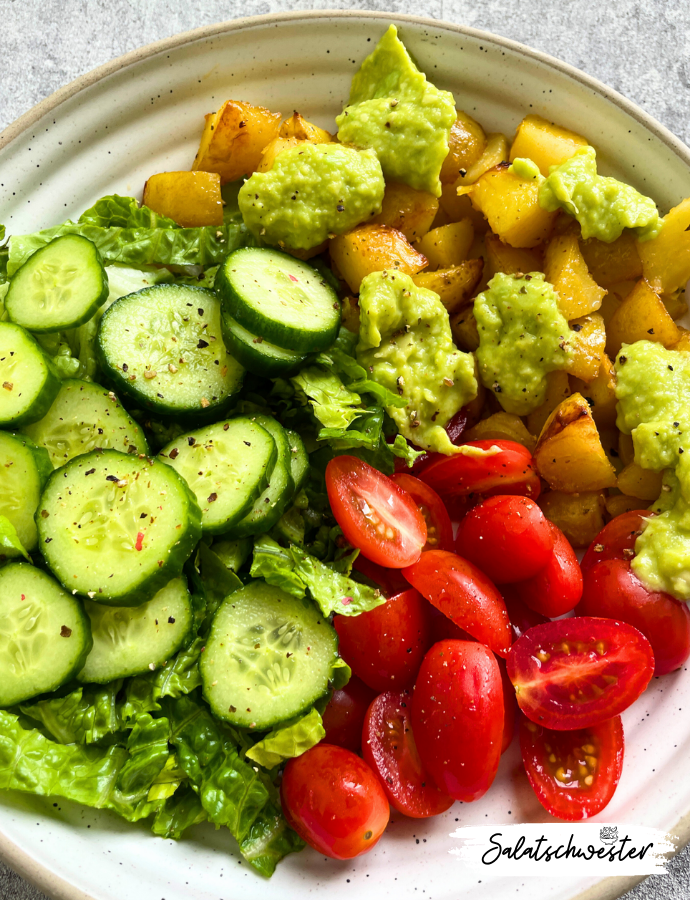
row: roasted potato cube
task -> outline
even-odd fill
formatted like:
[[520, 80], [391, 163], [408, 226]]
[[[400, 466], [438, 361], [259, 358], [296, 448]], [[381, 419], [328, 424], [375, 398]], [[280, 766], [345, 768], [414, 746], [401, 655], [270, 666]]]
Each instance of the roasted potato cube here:
[[281, 124], [277, 137], [286, 138], [294, 138], [315, 143], [326, 143], [334, 141], [334, 136], [326, 130], [306, 121], [296, 110], [291, 117]]
[[[458, 195], [458, 190], [473, 183], [488, 170], [507, 160], [508, 156], [508, 144], [504, 134], [496, 133], [488, 135], [485, 147], [480, 157], [473, 163], [450, 184], [444, 184], [440, 204], [454, 222], [468, 216], [467, 210], [472, 208], [469, 201]], [[475, 211], [475, 216], [483, 217]], [[477, 225], [473, 219], [473, 224]]]
[[523, 422], [518, 416], [501, 411], [481, 420], [472, 428], [464, 432], [463, 440], [473, 441], [480, 440], [510, 440], [521, 444], [533, 452], [536, 442], [535, 437], [529, 433]]
[[280, 115], [262, 107], [257, 107], [245, 102], [227, 100], [217, 112], [205, 116], [206, 122], [199, 149], [192, 167], [192, 171], [218, 172], [222, 183], [232, 182], [255, 171], [259, 164], [264, 148], [278, 135]]
[[572, 546], [576, 548], [588, 547], [604, 526], [605, 497], [602, 491], [590, 491], [575, 493], [564, 493], [560, 491], [549, 491], [539, 497], [538, 502], [545, 516], [563, 532]]
[[622, 433], [619, 433], [618, 448], [619, 457], [623, 466], [629, 465], [634, 459], [634, 445], [631, 435]]
[[594, 380], [599, 372], [606, 345], [606, 332], [603, 317], [596, 313], [573, 320], [570, 324], [571, 328], [575, 333], [571, 335], [571, 342], [574, 352], [569, 365], [568, 371], [572, 376], [588, 383]]
[[449, 313], [453, 313], [470, 303], [473, 298], [473, 293], [482, 276], [483, 264], [483, 259], [472, 259], [463, 262], [456, 266], [431, 272], [424, 271], [412, 276], [413, 280], [417, 286], [426, 288], [436, 292]]
[[645, 279], [641, 279], [612, 316], [607, 327], [606, 352], [613, 360], [623, 345], [645, 340], [662, 343], [666, 347], [671, 347], [680, 337], [679, 330], [660, 298]]
[[367, 224], [352, 231], [335, 237], [329, 243], [330, 255], [342, 277], [354, 293], [358, 294], [362, 279], [373, 271], [396, 270], [412, 276], [421, 271], [427, 264], [426, 257], [413, 248], [401, 232], [388, 226]]
[[527, 427], [531, 434], [538, 436], [547, 420], [555, 408], [564, 400], [570, 396], [571, 392], [568, 375], [565, 371], [553, 371], [547, 374], [547, 388], [545, 400], [541, 406], [527, 416]]
[[369, 224], [377, 224], [386, 225], [401, 231], [410, 242], [416, 241], [423, 237], [429, 230], [436, 217], [439, 207], [439, 200], [433, 194], [412, 188], [400, 182], [391, 181], [386, 183], [381, 213], [369, 220]]
[[472, 306], [467, 306], [450, 318], [451, 329], [454, 341], [458, 348], [468, 352], [473, 352], [479, 347], [479, 338], [477, 325]]
[[451, 129], [449, 137], [449, 151], [443, 163], [440, 174], [441, 184], [454, 183], [460, 176], [462, 171], [466, 171], [480, 158], [486, 147], [487, 139], [482, 127], [472, 118], [461, 111], [457, 111], [457, 118]]
[[687, 352], [690, 352], [690, 330], [682, 327], [678, 326], [680, 336], [677, 342], [672, 345], [670, 349]]
[[530, 273], [536, 271], [542, 271], [542, 258], [538, 251], [527, 249], [518, 249], [504, 243], [494, 234], [486, 234], [485, 239], [485, 246], [486, 258], [485, 275], [488, 282], [497, 272], [514, 275]]
[[537, 164], [543, 176], [549, 175], [549, 166], [558, 165], [572, 157], [581, 146], [587, 145], [587, 140], [576, 133], [548, 121], [536, 115], [527, 115], [519, 125], [510, 152], [510, 161], [520, 158], [528, 158]]
[[571, 393], [581, 393], [589, 402], [593, 417], [599, 429], [615, 426], [616, 417], [616, 396], [615, 392], [616, 380], [613, 364], [606, 354], [603, 354], [599, 371], [595, 378], [588, 383], [581, 379], [570, 376]]
[[615, 425], [603, 427], [598, 425], [599, 436], [603, 448], [612, 466], [618, 475], [624, 466], [623, 466], [618, 449], [620, 433]]
[[601, 307], [599, 308], [598, 312], [602, 317], [607, 328], [614, 314], [621, 304], [621, 300], [617, 295], [610, 291], [603, 298]]
[[625, 466], [618, 475], [616, 487], [625, 495], [645, 500], [650, 503], [656, 500], [661, 494], [662, 474], [640, 467], [634, 460]]
[[467, 259], [474, 237], [474, 229], [469, 219], [463, 219], [460, 221], [437, 228], [427, 233], [417, 244], [418, 250], [428, 258], [430, 270], [443, 269], [458, 265]]
[[685, 315], [688, 311], [688, 306], [685, 289], [680, 289], [669, 294], [662, 294], [660, 298], [672, 319], [677, 320]]
[[582, 254], [591, 276], [600, 286], [607, 288], [619, 282], [626, 281], [635, 281], [642, 276], [642, 264], [638, 250], [638, 243], [631, 232], [625, 230], [620, 237], [611, 243], [607, 243], [594, 238], [579, 241]]
[[642, 263], [644, 277], [656, 292], [670, 293], [685, 285], [690, 278], [690, 198], [686, 198], [665, 216], [660, 234], [654, 239], [637, 243], [637, 247]]
[[637, 510], [647, 510], [650, 504], [646, 500], [622, 494], [615, 494], [606, 498], [605, 502], [606, 506], [606, 511], [611, 519], [626, 512]]
[[538, 203], [538, 185], [536, 181], [522, 178], [510, 170], [509, 164], [504, 163], [488, 171], [475, 183], [465, 190], [469, 193], [473, 206], [485, 216], [492, 231], [504, 242], [514, 247], [534, 247], [543, 242], [550, 234], [556, 214], [544, 210]]
[[579, 248], [577, 236], [565, 234], [552, 238], [547, 247], [544, 262], [544, 272], [546, 280], [554, 286], [559, 298], [559, 307], [565, 318], [569, 320], [584, 316], [599, 309], [606, 291], [597, 284], [590, 275]]
[[293, 137], [288, 138], [276, 137], [264, 149], [261, 158], [255, 170], [259, 172], [267, 172], [272, 168], [276, 158], [279, 153], [285, 150], [302, 143], [301, 139]]
[[223, 205], [221, 195], [220, 174], [213, 172], [200, 172], [181, 171], [155, 174], [146, 181], [143, 194], [143, 204], [159, 214], [170, 218], [183, 227], [219, 226], [223, 224]]
[[569, 493], [603, 490], [616, 484], [616, 474], [601, 444], [600, 438], [587, 401], [579, 394], [573, 394], [561, 403], [548, 418], [540, 435], [534, 453], [534, 459], [538, 472], [549, 484], [551, 489]]

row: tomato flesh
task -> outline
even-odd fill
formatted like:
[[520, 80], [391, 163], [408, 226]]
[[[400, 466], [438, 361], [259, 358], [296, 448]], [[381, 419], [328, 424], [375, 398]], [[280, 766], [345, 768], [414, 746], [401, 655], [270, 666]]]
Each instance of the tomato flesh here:
[[587, 550], [581, 562], [581, 567], [583, 574], [599, 562], [612, 559], [623, 559], [629, 561], [635, 556], [634, 546], [638, 536], [642, 533], [645, 519], [656, 514], [646, 510], [633, 510], [622, 514], [611, 520], [600, 532]]
[[376, 775], [362, 759], [348, 750], [321, 742], [300, 756], [289, 760], [285, 768], [281, 785], [282, 808], [288, 823], [307, 843], [320, 853], [333, 859], [350, 859], [367, 852], [378, 842], [389, 820], [389, 803]]
[[506, 656], [511, 642], [510, 625], [506, 608], [501, 595], [493, 583], [472, 563], [453, 553], [437, 550], [424, 552], [418, 562], [402, 571], [404, 576], [419, 592], [456, 625], [501, 656]]
[[497, 447], [499, 451], [483, 456], [472, 456], [464, 454], [457, 454], [436, 460], [424, 468], [419, 476], [443, 498], [459, 495], [474, 494], [490, 495], [495, 494], [514, 494], [523, 495], [536, 499], [539, 495], [541, 488], [540, 480], [534, 468], [531, 455], [527, 449], [516, 442], [505, 440], [482, 440], [465, 443], [464, 447], [487, 451]]
[[520, 728], [520, 742], [523, 761], [528, 778], [540, 802], [551, 815], [570, 821], [584, 820], [601, 812], [611, 800], [621, 776], [624, 752], [624, 739], [622, 723], [619, 715], [588, 728], [569, 731], [553, 731], [538, 725], [523, 717]]
[[437, 788], [422, 763], [416, 746], [411, 724], [411, 694], [404, 692], [383, 692], [372, 702], [367, 713], [363, 733], [362, 742], [364, 759], [378, 776], [389, 801], [394, 808], [405, 815], [415, 818], [425, 818], [440, 814], [450, 808], [454, 800]]
[[424, 658], [416, 683], [412, 701], [412, 727], [422, 763], [431, 774], [438, 788], [452, 798], [466, 802], [476, 800], [486, 792], [494, 780], [501, 753], [504, 712], [500, 671], [494, 654], [480, 643], [448, 640], [435, 644]]
[[376, 693], [353, 674], [345, 687], [335, 690], [323, 714], [323, 726], [326, 732], [324, 742], [342, 747], [356, 753], [361, 750], [362, 730], [366, 714], [370, 704], [376, 698]]
[[555, 730], [569, 730], [591, 727], [619, 714], [633, 703], [647, 686], [654, 672], [654, 655], [649, 641], [637, 629], [623, 622], [593, 617], [576, 617], [535, 626], [514, 643], [507, 658], [507, 671], [516, 691], [519, 706], [528, 718], [540, 725]]
[[575, 553], [566, 537], [558, 527], [548, 522], [554, 539], [553, 551], [547, 564], [531, 578], [515, 584], [514, 588], [517, 594], [525, 604], [536, 612], [548, 618], [557, 618], [574, 609], [582, 596], [583, 588], [582, 572]]
[[340, 654], [354, 672], [364, 683], [377, 692], [411, 687], [424, 657], [432, 642], [431, 626], [426, 602], [416, 590], [410, 589], [408, 584], [408, 590], [388, 599], [382, 606], [356, 616], [335, 616], [333, 624], [338, 634]]
[[453, 531], [450, 517], [441, 499], [435, 491], [418, 478], [404, 473], [398, 473], [390, 476], [391, 480], [405, 490], [413, 498], [425, 520], [427, 531], [427, 541], [422, 550], [438, 549], [447, 550], [453, 550]]
[[674, 671], [683, 665], [690, 655], [690, 612], [687, 605], [666, 593], [649, 591], [632, 571], [628, 560], [612, 558], [589, 567], [585, 573], [582, 599], [576, 610], [577, 615], [607, 617], [625, 622], [639, 630], [649, 641], [653, 649], [655, 664], [654, 674], [658, 676]]
[[355, 457], [342, 454], [331, 460], [326, 469], [326, 487], [332, 511], [347, 540], [373, 562], [385, 567], [400, 568], [411, 564], [417, 560], [427, 539], [426, 526], [423, 516], [411, 496], [382, 473]]
[[547, 565], [553, 556], [554, 536], [549, 523], [538, 505], [532, 500], [523, 496], [499, 495], [488, 498], [471, 510], [460, 523], [456, 539], [456, 552], [477, 566], [497, 585], [525, 580], [534, 576]]

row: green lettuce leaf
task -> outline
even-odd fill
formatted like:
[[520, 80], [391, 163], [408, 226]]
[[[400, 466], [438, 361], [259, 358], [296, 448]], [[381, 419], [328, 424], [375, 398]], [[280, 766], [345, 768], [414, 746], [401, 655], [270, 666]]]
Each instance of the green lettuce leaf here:
[[164, 801], [170, 799], [175, 793], [182, 783], [186, 781], [186, 776], [183, 770], [179, 767], [176, 754], [173, 753], [168, 755], [167, 759], [163, 767], [152, 783], [148, 793], [147, 799], [150, 801], [160, 800]]
[[101, 198], [79, 217], [78, 223], [106, 228], [118, 227], [123, 228], [171, 228], [176, 229], [181, 227], [173, 220], [167, 217], [156, 213], [146, 206], [139, 207], [135, 198], [116, 195], [109, 195]]
[[0, 559], [22, 556], [30, 562], [31, 558], [19, 539], [16, 529], [7, 517], [0, 515]]
[[246, 751], [246, 757], [269, 769], [273, 768], [290, 758], [298, 757], [317, 744], [326, 736], [321, 716], [317, 710], [312, 708], [309, 713], [291, 723], [287, 723], [272, 731], [264, 738], [255, 744]]
[[282, 547], [268, 535], [260, 535], [255, 541], [250, 575], [254, 578], [264, 578], [267, 583], [280, 588], [294, 597], [301, 598], [306, 597], [306, 585], [302, 578], [296, 573], [294, 560], [289, 550]]
[[156, 812], [151, 829], [155, 835], [168, 839], [179, 840], [189, 827], [207, 821], [208, 817], [202, 805], [198, 795], [189, 785], [183, 785], [170, 797], [166, 799]]
[[129, 679], [126, 685], [125, 698], [120, 710], [120, 715], [126, 727], [139, 716], [149, 712], [160, 712], [160, 700], [166, 697], [177, 698], [190, 693], [202, 684], [198, 664], [205, 640], [198, 636], [187, 648], [178, 652], [174, 658], [154, 672]]
[[117, 698], [123, 682], [119, 680], [103, 686], [97, 685], [80, 688], [62, 697], [54, 697], [19, 706], [23, 714], [40, 723], [49, 734], [58, 742], [64, 744], [92, 744], [123, 730], [124, 726]]
[[347, 429], [362, 412], [360, 395], [349, 390], [336, 374], [316, 366], [307, 366], [290, 379], [293, 385], [304, 393], [312, 407], [315, 417], [324, 427], [334, 429]]
[[288, 854], [302, 850], [305, 846], [304, 841], [288, 826], [276, 799], [267, 804], [252, 824], [247, 835], [240, 843], [240, 849], [244, 857], [255, 870], [266, 877], [270, 877], [275, 871], [277, 864]]
[[166, 718], [154, 718], [147, 713], [136, 717], [128, 737], [126, 745], [129, 755], [118, 776], [117, 786], [125, 795], [138, 795], [145, 790], [147, 798], [152, 786], [164, 768], [170, 756], [168, 745], [169, 724]]

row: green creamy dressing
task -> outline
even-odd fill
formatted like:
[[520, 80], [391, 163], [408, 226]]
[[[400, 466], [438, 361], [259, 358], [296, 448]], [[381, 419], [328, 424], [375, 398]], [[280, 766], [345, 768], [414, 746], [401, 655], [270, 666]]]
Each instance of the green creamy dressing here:
[[342, 143], [373, 149], [379, 158], [386, 179], [401, 181], [414, 188], [441, 196], [440, 169], [449, 149], [448, 140], [451, 128], [456, 118], [455, 101], [451, 93], [437, 89], [416, 66], [397, 34], [396, 26], [391, 25], [353, 79], [348, 106], [336, 120], [339, 129], [338, 138]]
[[651, 508], [660, 515], [649, 519], [635, 546], [636, 555], [631, 568], [649, 590], [667, 592], [682, 600], [690, 600], [690, 353], [668, 350], [660, 344], [647, 341], [639, 341], [623, 347], [616, 360], [618, 412], [617, 425], [621, 432], [632, 435], [636, 462], [645, 468], [664, 472], [661, 496]]
[[457, 411], [477, 395], [473, 355], [458, 350], [453, 343], [448, 314], [436, 293], [416, 286], [410, 277], [397, 271], [371, 273], [363, 279], [359, 296], [360, 316], [359, 340], [356, 352], [359, 363], [367, 369], [371, 378], [391, 391], [400, 394], [406, 402], [405, 408], [388, 407], [387, 411], [396, 424], [401, 434], [422, 449], [449, 454], [460, 451], [449, 439], [445, 426]]
[[548, 372], [568, 367], [572, 352], [568, 339], [570, 335], [567, 321], [559, 310], [557, 294], [541, 273], [535, 272], [520, 277], [499, 273], [492, 278], [487, 290], [475, 297], [474, 308], [480, 343], [476, 352], [481, 380], [484, 386], [492, 390], [505, 411], [522, 416], [538, 408], [545, 400], [547, 386], [545, 377]]
[[311, 249], [330, 237], [350, 230], [380, 211], [385, 187], [382, 171], [376, 155], [372, 150], [359, 151], [336, 143], [315, 144], [304, 142], [278, 153], [271, 169], [264, 173], [254, 172], [239, 190], [238, 201], [244, 222], [252, 233], [267, 243], [293, 249]]
[[550, 169], [550, 174], [540, 181], [538, 200], [541, 208], [552, 212], [562, 209], [576, 218], [580, 225], [583, 239], [593, 237], [605, 242], [612, 242], [620, 236], [624, 228], [634, 229], [640, 241], [657, 237], [662, 223], [654, 201], [618, 179], [597, 175], [596, 152], [592, 146], [583, 146], [575, 154], [563, 163]]

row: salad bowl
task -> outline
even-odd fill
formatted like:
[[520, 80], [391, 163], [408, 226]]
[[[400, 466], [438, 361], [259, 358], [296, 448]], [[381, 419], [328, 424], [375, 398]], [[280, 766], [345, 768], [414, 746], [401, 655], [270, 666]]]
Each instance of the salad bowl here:
[[[30, 232], [77, 215], [104, 194], [139, 195], [149, 174], [190, 168], [199, 139], [203, 115], [230, 97], [289, 113], [293, 108], [327, 129], [346, 101], [352, 73], [392, 21], [422, 69], [439, 87], [453, 92], [458, 107], [479, 118], [488, 130], [510, 134], [523, 116], [532, 112], [584, 133], [597, 148], [601, 171], [624, 180], [654, 199], [664, 212], [690, 193], [690, 151], [654, 120], [606, 87], [566, 65], [507, 40], [462, 27], [414, 17], [376, 13], [322, 12], [272, 15], [211, 26], [144, 47], [81, 77], [24, 115], [0, 135], [0, 217], [10, 234]], [[58, 900], [172, 900], [246, 898], [346, 897], [354, 889], [362, 898], [426, 896], [446, 900], [462, 895], [477, 900], [529, 894], [536, 900], [604, 900], [624, 894], [638, 879], [591, 876], [541, 877], [527, 881], [470, 873], [450, 851], [458, 844], [450, 834], [463, 825], [554, 822], [537, 802], [524, 776], [516, 745], [503, 757], [493, 791], [474, 804], [458, 804], [434, 820], [417, 821], [394, 816], [385, 837], [367, 857], [347, 862], [330, 861], [310, 850], [288, 857], [268, 884], [246, 867], [226, 832], [199, 825], [180, 843], [155, 838], [142, 826], [130, 826], [107, 813], [16, 794], [0, 794], [0, 855], [21, 874]], [[690, 748], [690, 676], [685, 667], [662, 681], [657, 679], [625, 715], [626, 761], [619, 789], [600, 821], [622, 825], [645, 825], [671, 833], [680, 845], [690, 839], [690, 784], [683, 776]]]

